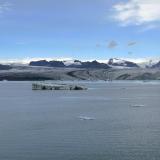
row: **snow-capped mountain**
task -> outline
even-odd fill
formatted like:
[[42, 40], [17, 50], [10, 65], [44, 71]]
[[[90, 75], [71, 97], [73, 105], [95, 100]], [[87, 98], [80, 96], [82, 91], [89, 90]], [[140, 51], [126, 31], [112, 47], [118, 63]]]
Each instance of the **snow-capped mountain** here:
[[34, 61], [30, 62], [29, 66], [39, 66], [56, 67], [62, 67], [79, 68], [105, 68], [103, 69], [110, 68], [116, 68], [120, 69], [127, 68], [139, 68], [139, 66], [135, 63], [130, 61], [114, 58], [110, 59], [109, 60], [109, 61], [105, 63], [104, 61], [104, 63], [99, 61], [93, 60], [95, 61], [85, 61], [73, 60], [57, 61], [59, 60], [47, 61], [46, 60]]
[[160, 60], [160, 58], [156, 57], [157, 58], [152, 57], [154, 58], [147, 58], [139, 59], [139, 61], [137, 63], [140, 67], [145, 68], [152, 68], [153, 65], [157, 64]]
[[86, 61], [75, 60], [71, 58], [63, 58], [59, 59], [51, 58], [30, 58], [32, 59], [27, 58], [25, 59], [6, 60], [0, 60], [0, 64], [6, 65], [17, 66], [28, 66], [26, 65], [35, 66], [40, 66], [55, 67], [82, 68], [111, 68], [120, 69], [131, 68], [129, 69], [136, 68], [156, 68], [159, 66], [160, 58], [137, 58], [133, 59], [129, 58], [115, 58], [99, 60], [84, 60]]
[[136, 63], [129, 61], [116, 58], [111, 58], [110, 60], [109, 58], [108, 64], [110, 67], [119, 68], [139, 68], [139, 67]]
[[33, 61], [28, 64], [31, 66], [39, 66], [54, 67], [61, 67], [76, 68], [91, 68], [106, 69], [111, 68], [107, 65], [109, 64], [101, 63], [95, 60], [93, 61], [87, 61], [83, 62], [78, 60], [70, 61], [72, 60], [68, 61], [55, 61], [57, 60], [51, 61], [42, 60], [38, 61]]
[[151, 68], [159, 68], [160, 70], [160, 60], [159, 62], [151, 66]]
[[74, 60], [70, 59], [72, 60], [67, 60], [63, 61], [64, 65], [67, 66], [78, 66], [82, 65], [82, 62], [78, 60]]

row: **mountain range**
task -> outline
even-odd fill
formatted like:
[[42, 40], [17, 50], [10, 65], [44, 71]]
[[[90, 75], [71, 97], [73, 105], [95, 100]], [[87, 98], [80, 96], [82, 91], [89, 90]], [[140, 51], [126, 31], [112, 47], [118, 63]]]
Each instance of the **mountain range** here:
[[28, 64], [31, 66], [38, 66], [53, 67], [57, 67], [74, 68], [93, 68], [100, 69], [117, 68], [137, 68], [141, 67], [137, 64], [133, 62], [119, 59], [115, 58], [110, 58], [112, 59], [109, 59], [108, 63], [102, 63], [95, 60], [93, 61], [87, 61], [83, 62], [78, 60], [62, 61], [55, 61], [57, 60], [50, 61], [44, 60], [36, 61], [32, 61]]
[[44, 60], [32, 61], [29, 63], [24, 65], [22, 64], [10, 64], [6, 65], [2, 64], [0, 66], [0, 81], [3, 80], [14, 80], [18, 81], [41, 80], [91, 80], [89, 81], [96, 80], [111, 80], [109, 79], [116, 80], [160, 80], [160, 61], [156, 63], [148, 63], [151, 64], [144, 67], [143, 67], [136, 63], [126, 60], [116, 58], [112, 58], [107, 61], [95, 61], [97, 60], [91, 61], [69, 60]]
[[[116, 58], [110, 58], [112, 59], [102, 61], [98, 61], [96, 60], [92, 61], [88, 61], [72, 60], [73, 59], [65, 60], [41, 60], [29, 61], [31, 62], [24, 64], [27, 66], [33, 66], [50, 67], [67, 68], [84, 68], [101, 69], [106, 69], [110, 68], [117, 69], [126, 69], [143, 68], [150, 68], [154, 69], [156, 68], [160, 68], [160, 61], [155, 61], [149, 60], [143, 63], [138, 63], [127, 60]], [[4, 65], [0, 64], [0, 70], [8, 70], [12, 68], [12, 66], [18, 66], [25, 65], [22, 63], [6, 63], [2, 64]]]

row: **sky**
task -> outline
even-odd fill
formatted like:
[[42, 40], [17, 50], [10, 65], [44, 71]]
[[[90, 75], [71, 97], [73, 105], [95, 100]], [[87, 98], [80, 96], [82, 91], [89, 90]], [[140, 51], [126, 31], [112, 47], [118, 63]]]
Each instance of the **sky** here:
[[11, 59], [34, 58], [42, 57], [59, 58], [89, 59], [107, 59], [112, 57], [125, 58], [131, 58], [160, 57], [160, 9], [160, 0], [0, 0], [0, 59]]

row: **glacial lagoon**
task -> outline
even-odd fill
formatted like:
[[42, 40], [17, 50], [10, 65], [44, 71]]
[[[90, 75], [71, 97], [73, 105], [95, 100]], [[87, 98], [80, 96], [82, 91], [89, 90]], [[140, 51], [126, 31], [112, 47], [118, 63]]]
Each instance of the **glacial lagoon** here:
[[146, 82], [138, 81], [124, 81], [102, 82], [71, 82], [85, 85], [89, 90], [75, 91], [33, 91], [31, 87], [32, 82], [6, 82], [0, 82], [0, 160], [160, 160], [160, 81], [150, 81]]

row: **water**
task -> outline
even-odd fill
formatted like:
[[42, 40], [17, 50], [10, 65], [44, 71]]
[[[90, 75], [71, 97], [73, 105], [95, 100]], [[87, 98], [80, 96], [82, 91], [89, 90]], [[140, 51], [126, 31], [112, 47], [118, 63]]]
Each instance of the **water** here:
[[122, 82], [104, 83], [102, 82], [84, 83], [90, 89], [86, 91], [31, 91], [31, 82], [0, 82], [0, 160], [160, 160], [160, 82], [147, 82], [145, 83], [136, 81], [134, 82]]

